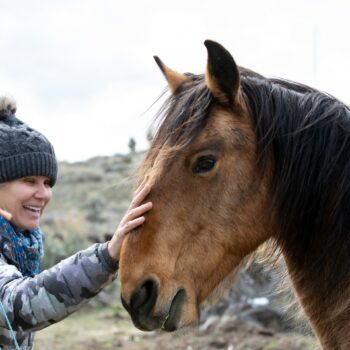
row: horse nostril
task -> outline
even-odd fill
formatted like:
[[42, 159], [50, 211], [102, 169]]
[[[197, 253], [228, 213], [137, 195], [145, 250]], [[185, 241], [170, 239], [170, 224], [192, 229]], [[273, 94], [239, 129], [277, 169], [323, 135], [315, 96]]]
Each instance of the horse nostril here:
[[137, 310], [142, 309], [143, 312], [149, 312], [152, 308], [155, 303], [157, 296], [157, 284], [154, 280], [150, 279], [148, 281], [147, 279], [139, 289], [135, 291], [131, 298], [130, 305], [130, 306], [133, 310]]
[[133, 309], [137, 309], [143, 305], [148, 299], [148, 295], [150, 294], [150, 284], [151, 283], [147, 282], [139, 288], [133, 295], [131, 301], [131, 306]]

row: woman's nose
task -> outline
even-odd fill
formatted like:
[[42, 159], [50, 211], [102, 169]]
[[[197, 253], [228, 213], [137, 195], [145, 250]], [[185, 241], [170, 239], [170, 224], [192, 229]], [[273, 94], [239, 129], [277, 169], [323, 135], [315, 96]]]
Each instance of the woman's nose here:
[[36, 198], [45, 200], [49, 200], [51, 197], [51, 187], [49, 187], [46, 185], [38, 185], [34, 195], [35, 197]]

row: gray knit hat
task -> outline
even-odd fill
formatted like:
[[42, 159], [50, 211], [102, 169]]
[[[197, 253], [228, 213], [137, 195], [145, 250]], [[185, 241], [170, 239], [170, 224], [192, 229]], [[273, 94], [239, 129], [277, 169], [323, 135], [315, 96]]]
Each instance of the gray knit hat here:
[[16, 109], [16, 103], [12, 98], [5, 96], [0, 96], [0, 183], [14, 180], [28, 176], [48, 176], [51, 180], [52, 187], [57, 179], [57, 162], [53, 148], [49, 141], [41, 134], [37, 131], [31, 128], [15, 117]]

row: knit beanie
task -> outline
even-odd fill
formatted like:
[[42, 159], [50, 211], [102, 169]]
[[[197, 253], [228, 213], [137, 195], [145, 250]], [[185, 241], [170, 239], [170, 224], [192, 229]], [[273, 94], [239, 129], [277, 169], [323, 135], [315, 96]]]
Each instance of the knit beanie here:
[[57, 179], [57, 162], [53, 148], [49, 141], [41, 134], [16, 118], [15, 114], [17, 108], [16, 103], [12, 98], [5, 96], [0, 96], [0, 183], [10, 181], [29, 176], [46, 176], [50, 178], [52, 187]]

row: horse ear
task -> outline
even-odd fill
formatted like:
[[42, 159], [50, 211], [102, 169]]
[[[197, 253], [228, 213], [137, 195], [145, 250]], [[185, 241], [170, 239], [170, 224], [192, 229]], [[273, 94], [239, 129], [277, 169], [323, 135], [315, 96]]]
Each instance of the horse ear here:
[[232, 105], [234, 104], [239, 91], [240, 79], [238, 68], [231, 54], [221, 45], [216, 42], [207, 39], [204, 43], [207, 49], [208, 53], [207, 69], [205, 77], [207, 86], [217, 100], [222, 103]]
[[187, 78], [184, 74], [176, 72], [168, 67], [156, 56], [154, 56], [154, 59], [164, 75], [168, 83], [171, 92], [174, 93], [176, 90]]

